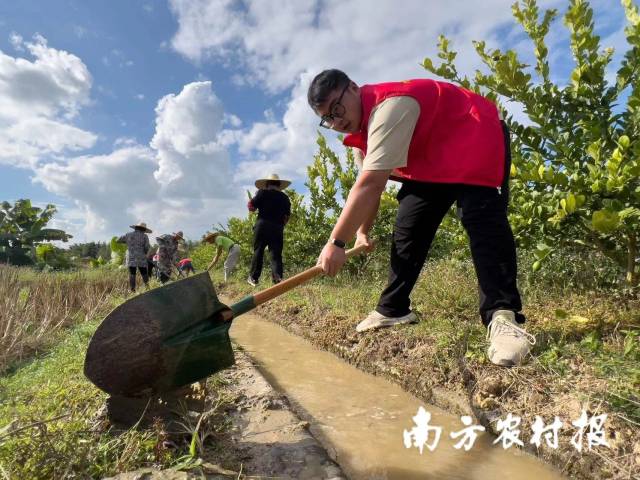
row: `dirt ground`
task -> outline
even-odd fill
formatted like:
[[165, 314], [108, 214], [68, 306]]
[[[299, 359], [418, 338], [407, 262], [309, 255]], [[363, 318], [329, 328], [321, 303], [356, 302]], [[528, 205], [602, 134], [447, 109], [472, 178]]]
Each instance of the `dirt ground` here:
[[[640, 428], [614, 415], [609, 415], [606, 421], [607, 441], [610, 447], [578, 452], [570, 443], [574, 431], [569, 423], [578, 419], [584, 408], [589, 417], [606, 412], [593, 400], [607, 388], [604, 382], [597, 382], [594, 377], [583, 375], [584, 368], [560, 377], [551, 372], [547, 375], [531, 364], [512, 369], [507, 369], [491, 365], [478, 366], [464, 358], [464, 346], [445, 359], [438, 351], [435, 341], [423, 340], [406, 335], [401, 327], [357, 334], [350, 320], [327, 312], [303, 312], [296, 307], [280, 301], [259, 306], [256, 313], [307, 339], [317, 347], [330, 351], [364, 371], [386, 377], [425, 402], [433, 404], [455, 414], [473, 414], [489, 431], [497, 435], [496, 421], [510, 413], [522, 417], [522, 426], [532, 425], [537, 414], [550, 423], [555, 415], [565, 422], [565, 429], [560, 432], [558, 449], [538, 448], [525, 441], [525, 450], [557, 467], [570, 478], [589, 479], [640, 479]], [[592, 398], [576, 392], [592, 392]]]
[[[240, 479], [325, 480], [346, 480], [345, 476], [339, 467], [309, 432], [307, 423], [300, 420], [292, 411], [286, 398], [277, 393], [253, 365], [248, 356], [241, 351], [236, 351], [236, 365], [221, 374], [220, 382], [224, 385], [225, 395], [232, 399], [227, 410], [217, 413], [217, 419], [223, 418], [229, 422], [223, 436], [217, 436], [215, 445], [205, 444], [199, 471], [158, 470], [147, 468], [110, 477], [114, 480], [182, 480], [196, 478], [219, 479]], [[125, 424], [135, 422], [144, 406], [130, 400], [111, 398], [107, 406], [109, 416]], [[172, 430], [171, 421], [182, 422], [186, 417], [206, 415], [206, 411], [197, 411], [209, 402], [197, 402], [197, 395], [190, 394], [180, 400], [189, 400], [190, 411], [182, 412], [179, 418], [169, 419], [171, 407], [164, 412], [168, 430]], [[236, 469], [231, 470], [230, 465], [236, 465]], [[153, 416], [156, 412], [151, 412], [146, 416]]]
[[338, 466], [329, 457], [326, 451], [308, 431], [308, 423], [300, 420], [293, 412], [286, 398], [275, 391], [272, 387], [256, 369], [246, 355], [240, 351], [236, 351], [236, 366], [224, 373], [231, 389], [237, 394], [236, 411], [229, 414], [234, 426], [231, 440], [236, 453], [241, 459], [244, 471], [249, 475], [269, 476], [269, 478], [311, 480], [340, 480], [346, 478]]
[[[556, 415], [568, 425], [585, 410], [589, 416], [604, 413], [594, 399], [607, 387], [593, 376], [583, 375], [589, 365], [578, 365], [563, 376], [541, 370], [538, 365], [527, 365], [511, 370], [465, 360], [464, 345], [444, 358], [434, 340], [407, 335], [403, 327], [356, 334], [353, 320], [322, 310], [304, 311], [284, 301], [259, 306], [256, 313], [307, 339], [317, 347], [331, 352], [364, 371], [386, 377], [425, 402], [434, 404], [455, 414], [472, 414], [491, 432], [496, 433], [496, 420], [510, 413], [521, 417], [523, 426], [532, 424], [538, 414], [548, 422]], [[242, 465], [242, 474], [261, 476], [248, 478], [344, 478], [343, 474], [308, 432], [305, 424], [291, 413], [285, 399], [276, 393], [243, 355], [238, 355], [238, 366], [224, 374], [230, 386], [237, 385], [235, 410], [229, 414], [233, 424], [227, 461], [220, 462], [219, 451], [211, 456], [209, 470], [203, 467], [203, 472], [217, 476], [208, 478], [228, 478], [241, 472], [232, 470], [220, 476], [213, 464], [215, 458], [223, 465]], [[577, 452], [570, 442], [574, 432], [570, 428], [561, 432], [558, 449], [543, 448], [537, 449], [525, 440], [526, 450], [555, 466], [569, 478], [588, 479], [640, 479], [640, 429], [615, 415], [609, 415], [607, 422], [607, 440], [609, 448]], [[592, 392], [592, 398], [577, 392]], [[117, 478], [155, 478], [142, 476]]]

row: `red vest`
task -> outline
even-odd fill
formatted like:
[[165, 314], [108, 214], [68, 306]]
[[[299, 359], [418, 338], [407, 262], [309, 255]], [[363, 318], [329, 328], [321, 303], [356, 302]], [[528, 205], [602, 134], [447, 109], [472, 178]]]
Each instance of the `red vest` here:
[[505, 148], [503, 131], [497, 108], [492, 102], [477, 94], [449, 83], [426, 79], [406, 80], [408, 81], [365, 85], [360, 88], [362, 107], [362, 120], [360, 131], [346, 136], [343, 145], [358, 148], [366, 155], [369, 118], [374, 107], [389, 97], [398, 96], [410, 96], [420, 104], [420, 113], [410, 143], [406, 167], [395, 169], [390, 177], [396, 180], [408, 179], [421, 182], [452, 183], [497, 187], [502, 184], [504, 173]]

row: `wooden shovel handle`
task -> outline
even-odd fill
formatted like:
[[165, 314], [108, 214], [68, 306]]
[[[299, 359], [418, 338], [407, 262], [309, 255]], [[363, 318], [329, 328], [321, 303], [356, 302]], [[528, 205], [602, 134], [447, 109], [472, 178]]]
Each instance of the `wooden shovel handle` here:
[[[306, 270], [269, 288], [254, 294], [253, 298], [256, 306], [264, 303], [322, 274], [323, 270], [320, 266], [316, 265], [316, 266]], [[365, 245], [361, 245], [346, 251], [347, 258], [357, 255], [366, 250], [367, 246]]]

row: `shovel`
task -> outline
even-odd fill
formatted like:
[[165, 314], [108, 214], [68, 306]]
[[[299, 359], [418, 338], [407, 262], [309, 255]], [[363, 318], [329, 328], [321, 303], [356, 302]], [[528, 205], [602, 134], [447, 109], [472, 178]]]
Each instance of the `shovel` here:
[[[99, 388], [109, 394], [130, 397], [148, 396], [173, 390], [203, 379], [234, 364], [234, 356], [228, 331], [234, 318], [320, 275], [322, 271], [321, 266], [316, 266], [253, 295], [247, 296], [229, 307], [219, 301], [208, 273], [203, 272], [149, 291], [124, 302], [107, 315], [94, 334], [87, 349], [84, 366], [84, 375]], [[347, 257], [351, 257], [365, 250], [366, 246], [362, 245], [346, 252]]]

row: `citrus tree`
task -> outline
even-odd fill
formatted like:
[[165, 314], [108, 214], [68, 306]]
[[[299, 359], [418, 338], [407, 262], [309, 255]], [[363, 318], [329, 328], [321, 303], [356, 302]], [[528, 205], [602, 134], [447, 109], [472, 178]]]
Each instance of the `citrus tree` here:
[[456, 52], [451, 50], [448, 39], [441, 35], [439, 42], [438, 64], [428, 57], [423, 64], [425, 69], [441, 77], [489, 97], [502, 107], [507, 102], [517, 102], [526, 116], [526, 122], [507, 115], [506, 120], [513, 134], [512, 198], [510, 219], [520, 245], [533, 248], [537, 258], [533, 269], [538, 269], [546, 258], [563, 245], [578, 245], [598, 250], [615, 261], [624, 273], [628, 285], [638, 285], [638, 235], [640, 227], [640, 54], [640, 16], [632, 0], [621, 0], [627, 21], [625, 33], [629, 48], [616, 72], [609, 72], [614, 50], [601, 47], [600, 39], [594, 32], [593, 10], [587, 0], [569, 0], [563, 22], [569, 33], [571, 55], [575, 62], [567, 80], [552, 80], [545, 39], [557, 14], [556, 10], [539, 11], [536, 0], [518, 0], [512, 7], [514, 17], [531, 41], [535, 66], [528, 66], [515, 50], [489, 49], [484, 41], [474, 42], [475, 48], [486, 68], [470, 78], [459, 73], [455, 65]]

